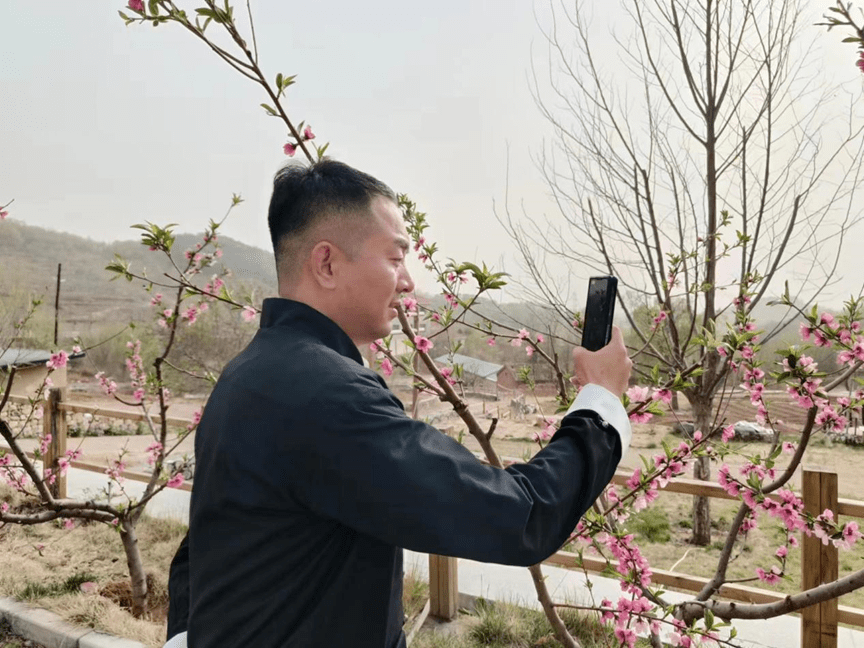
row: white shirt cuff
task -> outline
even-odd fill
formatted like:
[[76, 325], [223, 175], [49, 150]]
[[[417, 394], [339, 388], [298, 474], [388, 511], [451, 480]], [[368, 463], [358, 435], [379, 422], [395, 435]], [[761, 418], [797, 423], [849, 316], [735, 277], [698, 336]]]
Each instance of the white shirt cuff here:
[[566, 414], [581, 409], [587, 409], [592, 410], [600, 416], [602, 423], [613, 426], [620, 436], [622, 449], [622, 459], [629, 448], [632, 436], [632, 432], [629, 418], [619, 398], [603, 387], [595, 384], [590, 384], [583, 386]]

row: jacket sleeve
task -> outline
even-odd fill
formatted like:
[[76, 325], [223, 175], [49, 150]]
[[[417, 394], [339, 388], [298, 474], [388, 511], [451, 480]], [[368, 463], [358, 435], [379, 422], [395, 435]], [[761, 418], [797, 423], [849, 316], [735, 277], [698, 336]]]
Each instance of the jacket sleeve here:
[[566, 540], [580, 518], [610, 480], [621, 457], [622, 441], [617, 430], [592, 409], [578, 409], [567, 414], [552, 441], [529, 462], [502, 470], [480, 463], [470, 451], [426, 423], [408, 418], [399, 400], [373, 375], [362, 374], [356, 381], [315, 398], [308, 411], [318, 413], [316, 421], [307, 421], [308, 433], [297, 438], [289, 451], [292, 458], [287, 471], [291, 495], [309, 510], [386, 542], [412, 550], [506, 564], [535, 565], [556, 551]]

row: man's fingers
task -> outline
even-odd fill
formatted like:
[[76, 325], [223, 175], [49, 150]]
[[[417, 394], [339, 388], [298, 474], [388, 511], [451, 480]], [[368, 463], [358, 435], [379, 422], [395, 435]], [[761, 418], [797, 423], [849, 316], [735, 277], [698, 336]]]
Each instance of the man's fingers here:
[[623, 345], [624, 341], [623, 340], [623, 335], [621, 329], [617, 326], [612, 326], [612, 334], [610, 339], [610, 343], [613, 342], [620, 343]]

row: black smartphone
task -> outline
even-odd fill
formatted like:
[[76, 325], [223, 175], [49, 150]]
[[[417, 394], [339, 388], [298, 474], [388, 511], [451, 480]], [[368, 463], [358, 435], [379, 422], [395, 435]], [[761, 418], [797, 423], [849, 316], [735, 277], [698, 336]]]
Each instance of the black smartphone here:
[[581, 346], [591, 351], [596, 351], [607, 345], [611, 338], [618, 279], [612, 275], [603, 277], [592, 277], [589, 281], [588, 296], [586, 304]]

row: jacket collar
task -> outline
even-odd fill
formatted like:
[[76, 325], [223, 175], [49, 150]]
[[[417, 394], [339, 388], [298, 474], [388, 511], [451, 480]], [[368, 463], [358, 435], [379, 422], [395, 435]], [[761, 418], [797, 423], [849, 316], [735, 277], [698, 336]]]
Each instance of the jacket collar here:
[[301, 330], [342, 355], [350, 358], [362, 365], [363, 359], [356, 345], [338, 325], [325, 315], [304, 303], [282, 298], [266, 298], [263, 303], [260, 324], [261, 329], [283, 326]]

